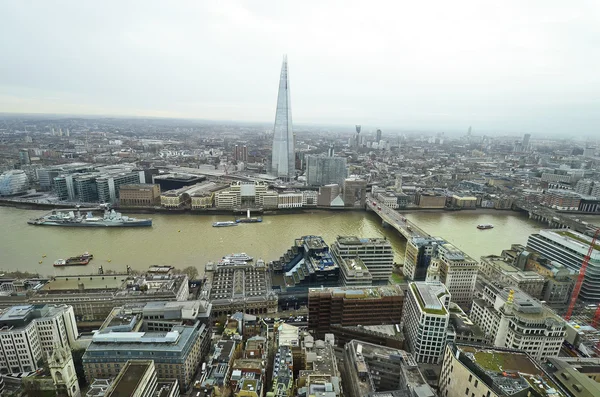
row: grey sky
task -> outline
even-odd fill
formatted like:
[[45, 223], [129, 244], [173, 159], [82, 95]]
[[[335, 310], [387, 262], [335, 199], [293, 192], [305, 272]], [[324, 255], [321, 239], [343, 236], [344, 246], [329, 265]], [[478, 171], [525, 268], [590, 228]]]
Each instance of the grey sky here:
[[282, 53], [288, 53], [294, 122], [366, 124], [412, 129], [466, 130], [472, 124], [475, 131], [522, 132], [600, 135], [600, 2], [596, 0], [560, 1], [350, 1], [180, 1], [172, 2], [138, 1], [6, 1], [0, 2], [0, 111], [160, 116], [259, 121], [273, 121]]

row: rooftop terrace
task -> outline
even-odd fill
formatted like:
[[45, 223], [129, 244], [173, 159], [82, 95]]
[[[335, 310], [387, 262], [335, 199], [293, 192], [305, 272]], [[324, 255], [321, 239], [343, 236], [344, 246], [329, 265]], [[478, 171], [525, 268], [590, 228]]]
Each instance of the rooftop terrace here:
[[517, 351], [474, 346], [475, 345], [455, 345], [464, 355], [460, 356], [462, 360], [468, 360], [486, 374], [491, 380], [491, 387], [504, 395], [512, 395], [528, 389], [534, 390], [542, 396], [567, 397], [567, 394], [562, 392], [547, 373], [531, 358], [527, 354]]

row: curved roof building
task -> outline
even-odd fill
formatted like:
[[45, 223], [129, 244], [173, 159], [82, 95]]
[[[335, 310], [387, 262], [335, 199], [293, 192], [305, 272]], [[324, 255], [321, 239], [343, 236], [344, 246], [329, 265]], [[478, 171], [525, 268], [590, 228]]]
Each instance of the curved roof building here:
[[28, 184], [28, 178], [24, 171], [20, 170], [12, 170], [4, 173], [0, 175], [0, 196], [8, 196], [27, 192]]

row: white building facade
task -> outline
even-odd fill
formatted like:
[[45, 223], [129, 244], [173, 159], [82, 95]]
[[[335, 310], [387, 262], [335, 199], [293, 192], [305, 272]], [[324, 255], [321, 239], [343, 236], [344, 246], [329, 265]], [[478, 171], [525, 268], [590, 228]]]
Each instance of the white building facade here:
[[552, 311], [522, 291], [506, 287], [502, 288], [489, 284], [484, 286], [483, 298], [474, 300], [470, 316], [471, 320], [481, 328], [487, 335], [491, 336], [495, 347], [503, 347], [522, 350], [526, 352], [536, 359], [558, 356], [566, 334], [566, 323]]
[[57, 347], [70, 349], [79, 335], [72, 306], [60, 305], [25, 305], [23, 306], [14, 306], [5, 310], [0, 317], [0, 342], [2, 350], [0, 356], [0, 370], [2, 374], [34, 371], [39, 368], [42, 360]]
[[403, 312], [404, 331], [414, 357], [417, 362], [424, 363], [437, 364], [441, 358], [447, 341], [447, 330], [449, 322], [449, 307], [451, 295], [443, 284], [438, 282], [411, 282], [407, 292]]

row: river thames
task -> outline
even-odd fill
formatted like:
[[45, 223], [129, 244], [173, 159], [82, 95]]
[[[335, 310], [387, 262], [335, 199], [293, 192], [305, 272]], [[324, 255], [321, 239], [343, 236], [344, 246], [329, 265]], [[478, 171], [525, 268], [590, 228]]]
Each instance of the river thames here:
[[[265, 216], [262, 223], [242, 224], [235, 227], [213, 228], [212, 222], [232, 220], [231, 216], [170, 215], [152, 214], [153, 228], [70, 228], [34, 226], [26, 224], [28, 219], [39, 216], [47, 212], [0, 207], [0, 269], [5, 271], [16, 270], [35, 272], [45, 275], [93, 274], [101, 264], [105, 270], [125, 271], [127, 265], [136, 270], [144, 270], [153, 265], [172, 265], [179, 268], [195, 265], [202, 274], [206, 261], [214, 261], [230, 253], [243, 252], [266, 261], [277, 259], [292, 245], [295, 238], [305, 235], [320, 235], [331, 245], [338, 235], [355, 235], [361, 237], [387, 237], [395, 250], [396, 262], [402, 263], [404, 258], [405, 241], [394, 229], [382, 227], [380, 218], [370, 212], [334, 212], [316, 211], [307, 213]], [[405, 216], [430, 234], [444, 238], [476, 259], [483, 255], [497, 254], [514, 243], [525, 244], [529, 235], [538, 231], [546, 225], [529, 220], [526, 215], [508, 211], [487, 211], [436, 212], [409, 212]], [[92, 253], [95, 259], [86, 267], [53, 268], [52, 264], [58, 259], [80, 254], [85, 251]], [[489, 222], [495, 226], [492, 230], [477, 230], [476, 225]]]

